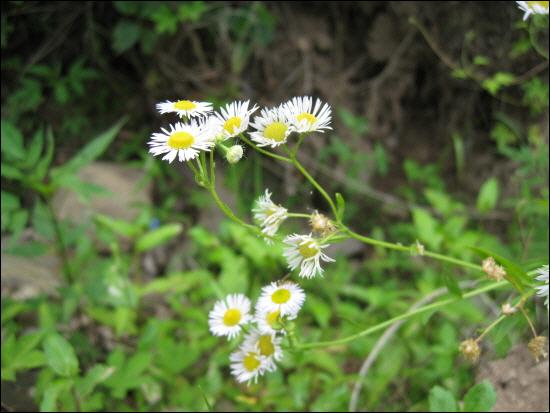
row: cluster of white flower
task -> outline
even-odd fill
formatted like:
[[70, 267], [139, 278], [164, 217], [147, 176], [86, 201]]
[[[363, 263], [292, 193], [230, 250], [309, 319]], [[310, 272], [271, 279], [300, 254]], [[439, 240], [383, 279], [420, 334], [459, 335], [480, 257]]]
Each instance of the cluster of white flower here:
[[213, 309], [209, 314], [209, 325], [211, 333], [216, 336], [226, 336], [230, 339], [237, 337], [242, 330], [247, 331], [239, 348], [230, 355], [231, 372], [238, 382], [256, 382], [259, 376], [276, 369], [276, 365], [283, 357], [281, 345], [282, 337], [286, 332], [284, 326], [287, 321], [296, 318], [305, 300], [305, 293], [297, 284], [288, 281], [278, 283], [274, 282], [264, 287], [255, 307], [255, 316], [250, 315], [251, 305], [250, 300], [242, 294], [229, 295], [223, 300], [216, 302]]
[[[176, 157], [181, 162], [192, 160], [198, 156], [200, 151], [210, 151], [213, 146], [228, 139], [236, 137], [247, 131], [249, 124], [256, 130], [250, 133], [251, 139], [259, 146], [268, 146], [275, 147], [285, 143], [292, 132], [302, 133], [319, 132], [330, 129], [331, 115], [331, 107], [317, 99], [314, 104], [312, 97], [295, 97], [288, 101], [272, 109], [262, 108], [260, 115], [255, 117], [253, 122], [250, 121], [251, 116], [259, 107], [255, 105], [250, 108], [250, 101], [235, 101], [221, 108], [219, 112], [214, 112], [212, 104], [207, 102], [199, 102], [187, 100], [169, 101], [157, 104], [157, 109], [161, 114], [170, 113], [175, 113], [181, 117], [184, 122], [170, 125], [170, 129], [162, 129], [162, 133], [154, 133], [149, 143], [151, 153], [156, 156], [163, 155], [162, 160], [166, 160], [171, 163]], [[242, 146], [240, 150], [236, 149], [227, 158], [230, 163], [234, 163], [242, 157]], [[237, 160], [235, 156], [236, 152], [241, 153]]]
[[532, 14], [549, 14], [549, 1], [515, 1], [520, 9], [525, 12], [523, 20], [525, 20]]

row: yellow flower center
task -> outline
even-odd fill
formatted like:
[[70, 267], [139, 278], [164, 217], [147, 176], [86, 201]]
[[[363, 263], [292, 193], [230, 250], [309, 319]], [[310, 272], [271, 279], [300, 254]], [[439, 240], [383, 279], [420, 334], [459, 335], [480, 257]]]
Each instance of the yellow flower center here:
[[280, 310], [276, 310], [267, 314], [266, 319], [267, 323], [272, 327], [278, 322], [280, 314]]
[[549, 9], [549, 1], [527, 1], [529, 8], [533, 10], [536, 5], [543, 7], [545, 9]]
[[299, 253], [305, 258], [310, 258], [316, 255], [319, 251], [318, 249], [313, 242], [309, 242], [302, 245], [298, 248]]
[[241, 319], [241, 312], [237, 309], [230, 309], [225, 312], [223, 319], [224, 324], [227, 326], [231, 327], [237, 325]]
[[260, 351], [260, 354], [264, 356], [268, 356], [272, 355], [275, 351], [275, 348], [270, 335], [262, 335], [259, 339], [258, 343]]
[[265, 128], [264, 132], [264, 136], [268, 139], [280, 142], [284, 140], [286, 136], [286, 132], [288, 128], [288, 126], [281, 122], [273, 122]]
[[244, 357], [243, 362], [244, 367], [247, 371], [251, 372], [255, 370], [260, 366], [260, 362], [256, 356], [256, 353], [250, 352]]
[[179, 110], [183, 110], [187, 111], [195, 109], [197, 105], [191, 101], [187, 100], [180, 100], [175, 103], [174, 104], [175, 109]]
[[235, 133], [236, 129], [238, 129], [241, 125], [241, 121], [240, 117], [231, 117], [225, 121], [223, 128], [229, 133], [231, 134]]
[[167, 142], [167, 145], [174, 149], [187, 149], [191, 147], [194, 142], [194, 136], [189, 133], [180, 131], [178, 132], [172, 133]]
[[291, 295], [289, 290], [287, 289], [282, 288], [275, 291], [272, 295], [272, 301], [277, 304], [283, 304], [287, 302], [290, 298]]
[[300, 123], [303, 120], [307, 120], [307, 121], [310, 125], [314, 123], [318, 119], [313, 115], [309, 113], [305, 112], [298, 115], [297, 114], [297, 119]]

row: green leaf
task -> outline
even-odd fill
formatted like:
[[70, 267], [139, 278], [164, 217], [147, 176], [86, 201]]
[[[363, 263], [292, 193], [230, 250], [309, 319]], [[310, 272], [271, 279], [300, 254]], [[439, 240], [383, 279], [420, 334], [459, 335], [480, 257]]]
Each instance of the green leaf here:
[[137, 241], [135, 247], [138, 252], [144, 252], [159, 246], [165, 244], [175, 237], [180, 234], [183, 228], [181, 224], [176, 223], [172, 224], [168, 224], [160, 227], [143, 235]]
[[110, 377], [114, 373], [115, 369], [114, 367], [109, 367], [99, 364], [97, 364], [90, 369], [83, 378], [79, 378], [76, 385], [78, 391], [81, 397], [86, 397], [91, 394], [95, 387]]
[[482, 213], [486, 213], [490, 211], [495, 208], [498, 199], [499, 193], [499, 184], [496, 178], [492, 177], [487, 180], [482, 186], [478, 195], [477, 202], [477, 207], [478, 211]]
[[452, 273], [448, 272], [444, 272], [442, 276], [445, 285], [450, 293], [460, 298], [462, 298], [462, 291], [455, 276]]
[[51, 128], [48, 128], [46, 134], [46, 151], [38, 161], [36, 165], [31, 172], [34, 179], [38, 181], [42, 181], [45, 177], [53, 157], [54, 149], [54, 139], [53, 134]]
[[498, 72], [490, 78], [487, 79], [482, 82], [482, 85], [490, 94], [495, 95], [498, 93], [501, 88], [511, 85], [515, 81], [515, 77], [512, 73], [502, 72]]
[[429, 397], [429, 406], [430, 412], [457, 412], [459, 411], [457, 402], [453, 394], [449, 391], [439, 386], [435, 386], [430, 390]]
[[478, 55], [474, 57], [473, 61], [474, 65], [478, 65], [483, 66], [487, 65], [490, 63], [490, 59], [486, 56], [480, 55]]
[[25, 176], [20, 170], [13, 166], [3, 163], [1, 167], [1, 176], [8, 179], [19, 180], [19, 181], [24, 180]]
[[43, 130], [38, 130], [34, 135], [32, 140], [28, 148], [27, 153], [25, 157], [25, 161], [22, 163], [24, 168], [30, 168], [34, 166], [38, 161], [40, 157], [43, 148], [44, 142], [44, 135]]
[[51, 412], [58, 411], [57, 405], [57, 400], [61, 392], [65, 391], [70, 389], [72, 385], [72, 380], [63, 379], [61, 380], [57, 380], [46, 385], [41, 403], [40, 404], [40, 412]]
[[337, 217], [340, 222], [343, 218], [345, 210], [345, 202], [343, 197], [340, 193], [336, 193], [335, 195], [337, 207]]
[[132, 238], [138, 234], [140, 230], [139, 226], [135, 224], [119, 219], [115, 219], [105, 215], [97, 214], [95, 218], [96, 223], [105, 227], [117, 234], [128, 238]]
[[141, 31], [141, 26], [134, 22], [127, 20], [120, 20], [117, 24], [113, 32], [113, 41], [112, 45], [114, 51], [120, 54], [132, 48], [136, 44], [139, 39]]
[[188, 21], [195, 22], [199, 21], [203, 14], [207, 11], [207, 7], [204, 1], [189, 1], [182, 4], [178, 7], [178, 16], [181, 21]]
[[464, 412], [490, 412], [496, 401], [496, 394], [491, 383], [486, 380], [472, 387], [464, 397]]
[[[1, 120], [1, 152], [9, 158], [17, 160], [21, 160], [25, 158], [25, 152], [23, 144], [23, 138], [21, 132], [10, 122], [6, 120]], [[2, 169], [4, 167], [2, 164]]]
[[80, 169], [99, 157], [107, 148], [118, 133], [122, 126], [126, 121], [126, 119], [122, 119], [114, 125], [108, 130], [104, 132], [94, 139], [75, 155], [73, 158], [63, 165], [52, 170], [52, 176], [54, 180], [58, 180], [61, 175], [71, 175], [76, 173]]
[[413, 208], [412, 212], [413, 216], [413, 221], [420, 240], [424, 242], [434, 249], [438, 249], [444, 237], [439, 232], [437, 228], [438, 224], [437, 222], [427, 210], [420, 208]]
[[67, 377], [71, 377], [78, 374], [79, 364], [72, 345], [63, 337], [56, 333], [52, 333], [44, 340], [44, 351], [49, 365], [59, 375]]

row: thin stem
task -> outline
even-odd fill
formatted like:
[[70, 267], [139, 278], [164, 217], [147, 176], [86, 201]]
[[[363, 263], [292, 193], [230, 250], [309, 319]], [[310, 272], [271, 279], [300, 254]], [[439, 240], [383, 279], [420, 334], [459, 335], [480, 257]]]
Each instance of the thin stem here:
[[304, 176], [321, 194], [326, 200], [329, 204], [335, 218], [339, 221], [338, 216], [338, 212], [336, 206], [331, 198], [321, 185], [314, 179], [300, 163], [296, 158], [295, 154], [290, 153], [291, 158], [290, 159], [291, 161], [296, 167]]
[[373, 326], [353, 335], [331, 341], [315, 342], [311, 343], [297, 344], [295, 348], [302, 350], [312, 348], [326, 347], [344, 344], [369, 335], [387, 327], [398, 321], [408, 319], [421, 314], [447, 306], [464, 298], [470, 298], [504, 286], [509, 284], [507, 281], [500, 282], [489, 284], [464, 294], [462, 298], [458, 297], [454, 297], [439, 301], [435, 303], [427, 305], [400, 315]]
[[253, 225], [247, 223], [242, 220], [234, 214], [230, 207], [225, 204], [218, 195], [215, 188], [214, 182], [215, 176], [211, 179], [214, 180], [207, 186], [214, 200], [218, 206], [225, 214], [229, 218], [235, 222], [247, 228], [262, 237], [271, 239], [273, 238], [264, 233], [257, 227]]
[[289, 163], [293, 163], [291, 159], [268, 151], [261, 148], [256, 145], [242, 134], [240, 134], [239, 137], [241, 139], [250, 146], [257, 151], [267, 156], [271, 157], [275, 159]]
[[534, 337], [537, 337], [537, 334], [534, 326], [531, 320], [527, 314], [523, 307], [523, 305], [521, 305], [519, 306], [520, 310], [526, 319], [529, 325]]
[[477, 342], [481, 341], [485, 335], [489, 333], [493, 328], [506, 318], [509, 316], [503, 315], [502, 315], [494, 321], [490, 325], [486, 327], [482, 334], [476, 339], [474, 340]]
[[292, 218], [304, 218], [309, 219], [311, 218], [311, 214], [297, 213], [287, 213], [287, 217]]

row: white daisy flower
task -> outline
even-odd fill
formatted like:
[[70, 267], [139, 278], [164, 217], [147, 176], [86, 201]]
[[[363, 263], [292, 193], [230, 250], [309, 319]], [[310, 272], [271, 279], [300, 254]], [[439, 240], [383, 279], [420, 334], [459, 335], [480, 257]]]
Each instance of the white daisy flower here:
[[287, 281], [280, 284], [273, 282], [269, 285], [262, 288], [262, 293], [256, 305], [256, 313], [259, 314], [274, 312], [279, 311], [281, 317], [284, 316], [295, 317], [301, 308], [305, 300], [305, 293], [298, 285], [289, 281]]
[[283, 353], [280, 344], [282, 338], [276, 337], [275, 333], [262, 333], [257, 330], [253, 330], [248, 334], [246, 335], [243, 342], [243, 346], [247, 348], [254, 348], [263, 360], [264, 365], [266, 370], [273, 371], [277, 368], [275, 362], [279, 362], [283, 357]]
[[234, 137], [247, 130], [249, 123], [250, 115], [259, 108], [255, 105], [249, 110], [249, 101], [241, 102], [243, 101], [235, 101], [220, 109], [220, 113], [216, 113], [214, 114], [218, 119], [221, 125], [224, 138], [227, 139]]
[[331, 108], [327, 103], [323, 104], [320, 99], [317, 99], [313, 107], [313, 97], [294, 97], [294, 98], [285, 103], [284, 106], [288, 116], [292, 123], [294, 130], [301, 133], [308, 132], [324, 132], [325, 129], [333, 129], [329, 126], [331, 121]]
[[546, 283], [535, 287], [537, 290], [537, 295], [542, 297], [546, 297], [545, 305], [548, 307], [549, 303], [549, 298], [548, 300], [549, 292], [549, 266], [545, 265], [538, 269], [539, 276], [534, 278], [537, 280]]
[[199, 117], [204, 116], [213, 111], [212, 103], [206, 102], [202, 102], [186, 100], [179, 100], [174, 102], [170, 101], [163, 102], [156, 105], [157, 110], [162, 114], [175, 112], [182, 118], [187, 117], [188, 119], [199, 116]]
[[271, 198], [271, 192], [266, 188], [265, 194], [259, 197], [256, 202], [256, 206], [252, 210], [255, 220], [259, 222], [263, 233], [270, 236], [274, 236], [282, 222], [286, 220], [288, 216], [287, 213], [287, 209], [279, 205], [274, 204]]
[[549, 14], [549, 1], [515, 1], [520, 9], [525, 12], [523, 20], [525, 20], [532, 14]]
[[264, 146], [268, 146], [275, 147], [285, 143], [290, 133], [294, 130], [288, 117], [288, 113], [282, 106], [270, 109], [263, 108], [259, 116], [256, 116], [251, 124], [257, 131], [250, 133], [251, 139], [261, 147]]
[[321, 245], [318, 241], [310, 235], [302, 235], [294, 234], [286, 237], [283, 242], [290, 246], [284, 250], [284, 254], [287, 260], [290, 269], [293, 270], [300, 267], [300, 271], [299, 276], [307, 278], [312, 278], [319, 274], [322, 276], [323, 270], [320, 264], [320, 260], [327, 262], [334, 262], [334, 260], [321, 251], [330, 245], [326, 244]]
[[259, 354], [259, 350], [251, 346], [247, 346], [243, 344], [241, 347], [230, 355], [231, 367], [231, 373], [239, 383], [247, 382], [248, 386], [252, 382], [256, 383], [259, 376], [263, 375], [266, 370], [266, 359]]
[[216, 336], [228, 336], [228, 339], [231, 339], [238, 335], [241, 330], [242, 325], [248, 323], [251, 319], [250, 310], [251, 304], [249, 299], [244, 294], [233, 294], [228, 296], [223, 300], [216, 302], [213, 309], [209, 314], [209, 325], [211, 333]]
[[180, 162], [187, 161], [196, 158], [201, 150], [208, 151], [213, 144], [208, 138], [205, 128], [204, 122], [197, 122], [193, 119], [189, 124], [179, 123], [170, 126], [170, 131], [161, 127], [163, 133], [154, 133], [148, 143], [150, 147], [149, 152], [156, 156], [165, 154], [161, 160], [167, 160], [170, 164], [177, 156]]

